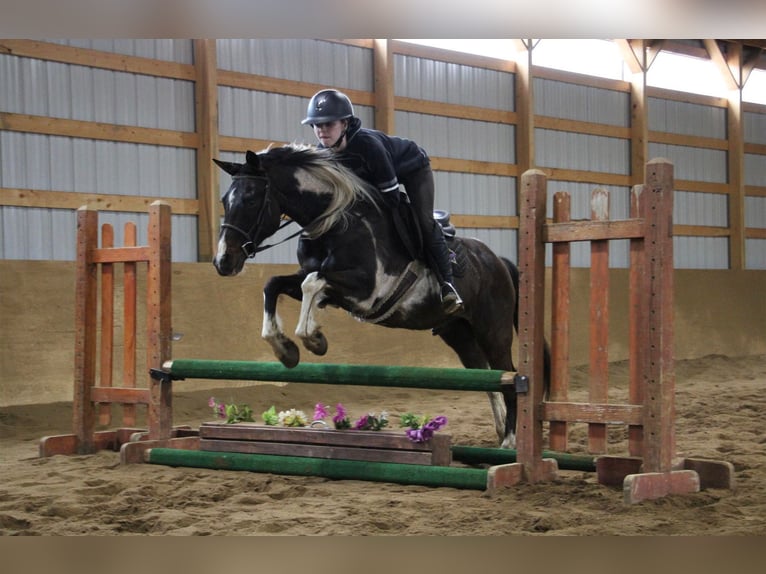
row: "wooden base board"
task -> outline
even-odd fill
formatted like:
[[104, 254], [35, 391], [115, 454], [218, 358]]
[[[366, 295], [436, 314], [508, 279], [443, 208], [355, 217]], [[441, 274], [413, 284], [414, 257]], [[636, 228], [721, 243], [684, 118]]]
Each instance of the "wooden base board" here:
[[227, 424], [219, 423], [203, 423], [200, 428], [200, 450], [262, 454], [271, 454], [333, 459], [361, 460], [371, 462], [385, 462], [447, 466], [451, 465], [451, 435], [437, 433], [429, 441], [422, 443], [412, 442], [403, 431], [376, 431], [334, 430], [310, 428], [292, 428], [260, 425], [248, 423]]
[[699, 492], [700, 488], [699, 475], [693, 470], [679, 470], [667, 472], [634, 474], [626, 477], [623, 486], [623, 493], [624, 503], [633, 504], [648, 500], [656, 499], [675, 494], [686, 494]]

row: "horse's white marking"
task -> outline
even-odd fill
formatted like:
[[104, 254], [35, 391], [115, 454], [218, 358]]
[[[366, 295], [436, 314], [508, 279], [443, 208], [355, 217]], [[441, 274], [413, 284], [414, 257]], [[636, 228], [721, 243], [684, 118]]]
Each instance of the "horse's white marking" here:
[[[504, 400], [502, 394], [498, 392], [487, 392], [493, 414], [494, 422], [497, 435], [500, 441], [504, 441], [507, 440], [505, 436], [505, 429], [506, 409]], [[513, 440], [515, 444], [515, 436]]]
[[298, 323], [296, 327], [295, 334], [302, 339], [313, 338], [320, 327], [315, 317], [319, 296], [327, 284], [326, 280], [318, 278], [318, 272], [312, 272], [307, 275], [301, 286], [303, 294], [302, 298], [300, 315]]

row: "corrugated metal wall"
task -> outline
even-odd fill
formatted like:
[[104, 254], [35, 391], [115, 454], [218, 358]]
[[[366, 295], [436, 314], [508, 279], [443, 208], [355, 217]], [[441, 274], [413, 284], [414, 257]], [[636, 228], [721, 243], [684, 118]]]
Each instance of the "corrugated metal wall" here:
[[[630, 173], [630, 141], [618, 138], [535, 128], [535, 163], [541, 167], [587, 171], [626, 175]], [[536, 78], [533, 85], [535, 113], [542, 116], [622, 127], [630, 126], [630, 103], [629, 94], [619, 91], [540, 78]], [[579, 182], [548, 180], [548, 217], [553, 217], [553, 194], [559, 191], [569, 192], [571, 197], [571, 219], [591, 219], [590, 199], [592, 191], [598, 186]], [[610, 185], [610, 218], [623, 219], [629, 216], [629, 188]], [[611, 241], [610, 246], [610, 266], [619, 268], [629, 266], [629, 247], [627, 241]], [[578, 242], [571, 246], [571, 265], [577, 267], [588, 267], [590, 263], [590, 242]], [[546, 252], [546, 264], [551, 265], [552, 249], [548, 244]]]
[[[0, 112], [189, 132], [195, 132], [194, 82], [0, 54]], [[126, 143], [0, 130], [0, 187], [10, 188], [192, 199], [196, 197], [196, 161], [194, 148]], [[247, 74], [369, 92], [374, 89], [373, 51], [369, 48], [311, 39], [228, 39], [216, 41], [218, 68]], [[513, 73], [401, 54], [393, 55], [395, 95], [424, 101], [514, 112], [515, 77]], [[395, 113], [396, 134], [417, 141], [432, 157], [509, 164], [516, 163], [515, 125], [399, 110]], [[279, 142], [314, 142], [310, 128], [300, 125], [308, 99], [304, 97], [222, 85], [217, 90], [220, 135]], [[0, 257], [16, 259], [74, 259], [74, 214], [73, 210], [0, 206]], [[540, 167], [621, 175], [630, 174], [630, 140], [545, 128], [535, 129], [536, 162]], [[624, 128], [630, 126], [630, 100], [628, 92], [537, 77], [533, 88], [536, 115]], [[466, 215], [516, 215], [516, 177], [445, 170], [436, 172], [436, 208]], [[649, 131], [726, 140], [726, 110], [722, 107], [651, 97], [648, 110]], [[727, 183], [727, 154], [725, 150], [650, 142], [649, 157], [665, 156], [675, 163], [676, 179], [723, 184]], [[194, 63], [191, 40], [146, 40], [51, 40], [62, 45], [184, 64]], [[674, 222], [678, 225], [728, 227], [728, 196], [692, 187], [675, 193]], [[728, 267], [728, 238], [680, 236], [675, 238], [677, 267], [722, 268]], [[173, 252], [175, 261], [197, 261], [196, 217], [174, 214]], [[500, 254], [516, 256], [516, 230], [465, 228], [459, 232], [481, 238]], [[565, 181], [549, 181], [549, 192], [571, 191], [573, 218], [589, 218], [589, 197], [594, 185]], [[743, 125], [746, 143], [766, 145], [766, 114], [745, 112]], [[766, 187], [766, 156], [748, 152], [745, 157], [745, 185]], [[758, 229], [766, 228], [766, 196], [748, 196], [745, 201], [745, 226]], [[766, 239], [747, 238], [746, 265], [752, 269], [766, 269]], [[295, 240], [259, 255], [259, 263], [294, 263]], [[612, 185], [612, 218], [627, 217], [629, 189]], [[120, 241], [124, 221], [142, 221], [143, 213], [105, 212], [102, 219], [114, 224]], [[627, 242], [612, 246], [611, 266], [627, 265]], [[581, 243], [573, 251], [573, 265], [589, 266], [589, 245]], [[366, 126], [375, 127], [372, 107], [356, 105], [356, 112]], [[221, 158], [241, 162], [244, 153], [223, 152]], [[221, 191], [228, 187], [229, 177], [220, 173]]]
[[[0, 111], [13, 113], [132, 126], [194, 132], [194, 84], [187, 81], [106, 70], [2, 54], [0, 60]], [[177, 198], [195, 198], [195, 150], [156, 145], [136, 144], [8, 131], [0, 131], [0, 187], [56, 191]], [[75, 258], [75, 213], [71, 210], [1, 206], [0, 257], [8, 259], [56, 259], [71, 260]], [[71, 40], [60, 44], [187, 63], [191, 60], [191, 40]], [[177, 261], [197, 261], [196, 217], [173, 215], [173, 258]], [[113, 223], [120, 242], [124, 221], [139, 221], [143, 213], [103, 213], [101, 220]]]

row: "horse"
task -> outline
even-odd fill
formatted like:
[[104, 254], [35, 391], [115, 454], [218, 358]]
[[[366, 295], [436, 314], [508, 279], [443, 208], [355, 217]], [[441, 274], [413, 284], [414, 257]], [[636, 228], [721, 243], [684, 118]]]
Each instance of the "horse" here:
[[[244, 163], [212, 160], [233, 179], [222, 199], [224, 214], [213, 264], [221, 277], [238, 275], [248, 258], [271, 246], [262, 243], [281, 229], [283, 219], [300, 225], [297, 253], [299, 268], [295, 274], [272, 277], [265, 283], [262, 336], [271, 346], [276, 357], [289, 369], [301, 361], [298, 346], [283, 332], [276, 300], [282, 293], [302, 303], [295, 333], [307, 350], [322, 357], [328, 350], [328, 343], [314, 312], [326, 306], [341, 308], [359, 320], [391, 328], [430, 330], [456, 353], [464, 368], [515, 370], [511, 351], [514, 327], [518, 333], [518, 269], [509, 259], [499, 256], [478, 239], [457, 236], [450, 239], [456, 286], [464, 302], [462, 310], [447, 316], [441, 306], [438, 278], [412, 251], [416, 242], [408, 241], [400, 223], [408, 211], [406, 205], [398, 211], [384, 205], [380, 193], [335, 160], [331, 151], [307, 145], [289, 144], [258, 152], [246, 151]], [[517, 405], [515, 389], [488, 393], [500, 446], [515, 448]], [[550, 368], [544, 381], [547, 389]]]

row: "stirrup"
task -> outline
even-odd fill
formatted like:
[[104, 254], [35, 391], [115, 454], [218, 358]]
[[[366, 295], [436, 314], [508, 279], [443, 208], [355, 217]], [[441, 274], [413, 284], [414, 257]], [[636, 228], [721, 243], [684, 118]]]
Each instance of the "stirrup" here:
[[448, 282], [444, 282], [441, 286], [441, 298], [443, 310], [448, 314], [452, 314], [462, 309], [463, 305], [463, 302], [454, 286]]

